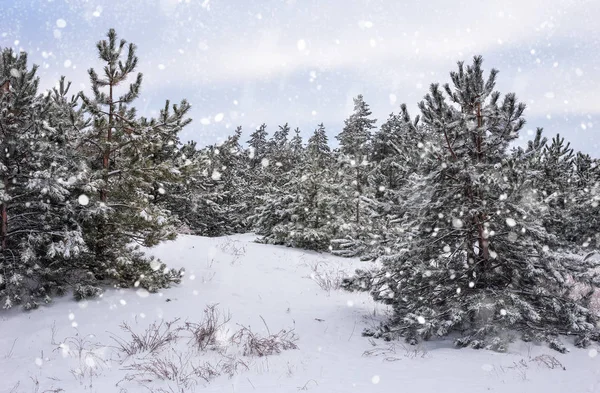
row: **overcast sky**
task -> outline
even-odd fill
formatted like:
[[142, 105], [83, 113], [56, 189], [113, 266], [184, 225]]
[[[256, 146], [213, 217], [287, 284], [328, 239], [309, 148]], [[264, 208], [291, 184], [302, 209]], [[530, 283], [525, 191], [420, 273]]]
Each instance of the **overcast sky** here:
[[351, 0], [0, 0], [0, 47], [10, 46], [28, 51], [31, 61], [39, 65], [43, 88], [53, 86], [60, 75], [66, 75], [78, 90], [88, 86], [87, 68], [98, 65], [95, 44], [112, 26], [121, 37], [138, 45], [139, 69], [145, 76], [141, 99], [136, 105], [144, 115], [155, 114], [167, 98], [176, 102], [186, 97], [192, 105], [193, 122], [183, 135], [183, 139], [193, 139], [202, 144], [217, 142], [241, 124], [247, 134], [263, 121], [271, 132], [280, 124], [287, 122], [309, 135], [318, 123], [324, 122], [332, 139], [352, 110], [352, 97], [362, 93], [380, 123], [404, 101], [417, 115], [416, 106], [432, 82], [446, 83], [458, 60], [469, 61], [476, 53], [484, 56], [486, 69], [499, 68], [497, 89], [503, 93], [513, 92], [528, 105], [524, 139], [538, 126], [544, 127], [548, 137], [560, 132], [578, 149], [600, 158], [600, 0], [465, 0], [459, 1]]

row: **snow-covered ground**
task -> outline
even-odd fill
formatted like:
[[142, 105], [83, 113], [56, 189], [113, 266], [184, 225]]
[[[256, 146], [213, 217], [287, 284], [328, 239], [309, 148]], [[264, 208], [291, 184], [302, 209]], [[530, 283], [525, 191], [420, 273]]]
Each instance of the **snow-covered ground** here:
[[[584, 350], [573, 348], [570, 353], [562, 355], [545, 347], [516, 342], [505, 355], [482, 350], [456, 349], [448, 342], [429, 343], [416, 347], [361, 338], [363, 328], [375, 325], [386, 311], [385, 307], [374, 303], [367, 294], [346, 293], [333, 287], [343, 272], [352, 272], [361, 262], [315, 253], [253, 243], [254, 236], [242, 235], [211, 239], [185, 235], [150, 251], [173, 267], [183, 267], [187, 270], [182, 284], [158, 294], [149, 294], [143, 290], [109, 290], [99, 300], [77, 303], [69, 298], [60, 299], [50, 306], [29, 313], [13, 310], [0, 314], [0, 392], [189, 392], [194, 391], [217, 392], [478, 392], [600, 392], [600, 358], [597, 354], [598, 346]], [[171, 328], [180, 338], [151, 353], [143, 352], [127, 357], [120, 351], [114, 337], [130, 341], [131, 337], [119, 327], [125, 321], [135, 333], [143, 333], [150, 324], [164, 322], [161, 328], [178, 318]], [[264, 338], [285, 329], [288, 340], [297, 335], [296, 348], [264, 357], [244, 355], [243, 345], [249, 335], [232, 343], [231, 336], [243, 327]], [[204, 310], [210, 306], [232, 319], [215, 334], [217, 349], [198, 350], [189, 339], [189, 330], [175, 330], [186, 322], [200, 323], [205, 316]], [[201, 378], [209, 374], [209, 370], [222, 374], [207, 382]], [[173, 380], [160, 380], [157, 375], [161, 370]], [[196, 376], [192, 370], [204, 370]]]

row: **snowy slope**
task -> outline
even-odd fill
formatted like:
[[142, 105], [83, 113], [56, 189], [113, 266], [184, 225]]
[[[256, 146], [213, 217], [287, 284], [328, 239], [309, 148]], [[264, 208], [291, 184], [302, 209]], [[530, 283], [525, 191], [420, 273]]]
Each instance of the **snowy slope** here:
[[[360, 335], [363, 328], [377, 323], [385, 311], [384, 307], [373, 302], [367, 294], [351, 294], [336, 290], [326, 291], [317, 284], [320, 278], [337, 278], [342, 270], [350, 272], [362, 262], [315, 253], [253, 243], [254, 236], [244, 235], [212, 239], [182, 235], [177, 241], [163, 244], [150, 252], [174, 267], [185, 267], [186, 273], [182, 284], [158, 294], [149, 294], [142, 290], [109, 290], [99, 300], [77, 303], [68, 298], [61, 299], [51, 306], [29, 313], [13, 310], [0, 314], [0, 392], [34, 392], [55, 391], [76, 392], [171, 392], [194, 391], [219, 392], [462, 392], [600, 392], [600, 356], [596, 356], [598, 349], [578, 350], [562, 355], [547, 348], [523, 343], [514, 344], [508, 354], [454, 348], [447, 342], [428, 343], [418, 347], [406, 347], [401, 343], [374, 342]], [[150, 323], [180, 318], [179, 324], [202, 321], [205, 306], [217, 304], [215, 308], [231, 315], [231, 319], [218, 335], [223, 346], [229, 345], [229, 336], [243, 325], [264, 336], [277, 331], [293, 328], [298, 337], [297, 347], [269, 357], [244, 356], [239, 350], [228, 348], [248, 367], [239, 369], [233, 377], [220, 376], [208, 383], [197, 377], [196, 385], [183, 388], [176, 383], [148, 378], [132, 378], [131, 363], [147, 361], [154, 356], [176, 359], [186, 353], [191, 363], [218, 362], [220, 358], [216, 351], [197, 352], [183, 339], [173, 346], [174, 350], [164, 348], [153, 355], [143, 353], [124, 359], [111, 336], [128, 337], [118, 326], [126, 321], [134, 331], [142, 332]], [[566, 368], [553, 364], [557, 361]]]

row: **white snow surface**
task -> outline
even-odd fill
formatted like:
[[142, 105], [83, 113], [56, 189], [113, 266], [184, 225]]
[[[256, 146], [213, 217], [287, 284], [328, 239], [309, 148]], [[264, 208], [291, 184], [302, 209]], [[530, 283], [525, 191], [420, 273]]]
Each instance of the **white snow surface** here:
[[[385, 316], [386, 307], [375, 303], [367, 293], [348, 293], [338, 289], [324, 290], [317, 283], [319, 277], [335, 278], [366, 263], [312, 252], [254, 243], [254, 235], [239, 235], [212, 239], [192, 236], [181, 236], [175, 241], [165, 243], [149, 251], [172, 267], [184, 267], [186, 271], [182, 284], [155, 294], [139, 289], [109, 289], [101, 298], [78, 303], [68, 296], [38, 310], [26, 313], [19, 310], [2, 311], [0, 318], [0, 392], [24, 393], [49, 391], [80, 392], [357, 392], [512, 392], [600, 392], [600, 358], [597, 345], [585, 350], [570, 347], [570, 353], [560, 354], [545, 346], [519, 342], [512, 344], [508, 353], [502, 354], [483, 350], [455, 349], [449, 341], [430, 342], [413, 347], [397, 342], [389, 343], [360, 336], [363, 328], [374, 326]], [[227, 345], [229, 335], [243, 325], [264, 336], [269, 335], [262, 318], [272, 333], [293, 328], [298, 337], [297, 348], [266, 357], [239, 356], [248, 366], [248, 370], [241, 370], [232, 377], [221, 376], [207, 383], [200, 379], [192, 386], [182, 389], [171, 381], [151, 380], [142, 383], [125, 378], [133, 372], [125, 369], [131, 363], [152, 355], [143, 354], [125, 359], [117, 350], [111, 336], [128, 337], [119, 327], [124, 321], [140, 334], [150, 323], [181, 318], [180, 322], [200, 322], [206, 305], [214, 305], [221, 311], [230, 313], [229, 332], [222, 330], [218, 337]], [[216, 360], [214, 351], [196, 352], [184, 341], [161, 350], [154, 357], [187, 352], [197, 364]], [[80, 356], [72, 338], [77, 335], [88, 340]], [[550, 368], [544, 364], [551, 356], [565, 367]]]

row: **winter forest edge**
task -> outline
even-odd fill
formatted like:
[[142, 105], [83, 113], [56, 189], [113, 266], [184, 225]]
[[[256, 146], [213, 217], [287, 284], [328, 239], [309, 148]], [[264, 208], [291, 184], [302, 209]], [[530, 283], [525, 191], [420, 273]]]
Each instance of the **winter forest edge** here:
[[339, 148], [331, 149], [324, 124], [319, 124], [307, 143], [285, 123], [269, 136], [263, 123], [244, 145], [239, 128], [221, 144], [200, 148], [193, 142], [182, 143], [178, 135], [190, 123], [187, 100], [173, 106], [168, 100], [157, 118], [141, 118], [134, 107], [144, 81], [137, 69], [136, 46], [118, 38], [112, 29], [96, 48], [105, 68], [89, 70], [92, 94], [74, 93], [64, 77], [52, 91], [39, 92], [35, 66], [27, 65], [27, 53], [3, 49], [0, 66], [1, 206], [0, 303], [5, 310], [19, 305], [28, 311], [70, 292], [79, 300], [98, 296], [106, 286], [144, 288], [151, 292], [177, 284], [184, 273], [145, 255], [142, 249], [176, 237], [180, 233], [208, 236], [255, 232], [263, 242], [376, 261], [376, 268], [362, 269], [342, 283], [347, 291], [367, 291], [377, 300], [392, 306], [391, 319], [364, 334], [387, 339], [402, 338], [411, 343], [451, 335], [456, 345], [503, 351], [510, 340], [543, 341], [562, 353], [566, 349], [561, 339], [573, 337], [575, 345], [585, 347], [599, 339], [598, 263], [594, 256], [599, 240], [600, 169], [596, 158], [574, 151], [560, 135], [548, 139], [540, 128], [525, 148], [511, 146], [525, 124], [525, 107], [514, 94], [494, 92], [497, 70], [484, 72], [481, 56], [451, 72], [449, 85], [433, 84], [419, 106], [420, 115], [411, 118], [404, 104], [378, 127], [361, 95], [354, 99], [354, 110], [337, 136]]

